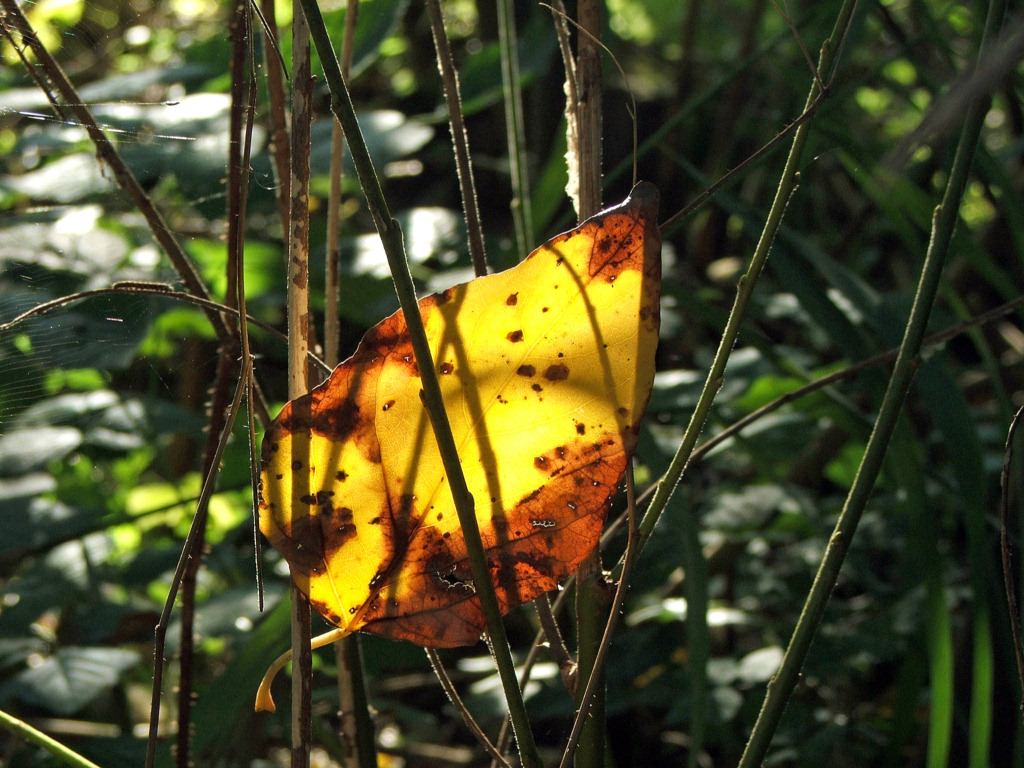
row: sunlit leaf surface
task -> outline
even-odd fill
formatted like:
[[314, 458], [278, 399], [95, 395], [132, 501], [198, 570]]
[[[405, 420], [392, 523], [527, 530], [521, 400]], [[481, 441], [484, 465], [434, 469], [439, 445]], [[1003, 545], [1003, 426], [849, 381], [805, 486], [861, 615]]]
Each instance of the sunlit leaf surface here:
[[[596, 546], [607, 511], [635, 446], [638, 426], [652, 386], [659, 321], [660, 241], [656, 221], [658, 195], [653, 185], [640, 184], [626, 201], [543, 245], [517, 267], [423, 298], [419, 305], [465, 475], [472, 495], [493, 581], [503, 613], [554, 588]], [[353, 356], [307, 395], [288, 403], [267, 431], [262, 448], [261, 530], [288, 561], [295, 579], [324, 618], [348, 631], [362, 630], [437, 648], [474, 643], [486, 626], [472, 580], [465, 545], [434, 436], [420, 398], [421, 382], [403, 314], [399, 311], [368, 331]]]

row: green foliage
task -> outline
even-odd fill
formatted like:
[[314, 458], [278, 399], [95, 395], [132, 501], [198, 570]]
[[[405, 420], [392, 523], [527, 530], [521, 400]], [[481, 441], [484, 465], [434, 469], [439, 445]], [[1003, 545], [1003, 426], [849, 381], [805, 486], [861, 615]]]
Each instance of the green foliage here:
[[[152, 664], [152, 633], [200, 493], [207, 397], [219, 351], [205, 314], [168, 297], [108, 293], [61, 306], [0, 331], [0, 708], [54, 729], [53, 735], [108, 768], [141, 764]], [[770, 753], [771, 765], [1021, 765], [1022, 736], [994, 532], [1005, 429], [1021, 400], [1023, 347], [1018, 310], [928, 352], [828, 610]], [[610, 749], [618, 766], [736, 763], [865, 448], [889, 369], [879, 365], [763, 417], [692, 466], [637, 565], [607, 671]], [[707, 437], [806, 383], [894, 347], [900, 340], [958, 130], [948, 113], [983, 23], [977, 7], [928, 2], [868, 4], [860, 10], [828, 99], [815, 114], [800, 179], [706, 430]], [[736, 0], [720, 4], [609, 0], [604, 41], [625, 68], [627, 80], [605, 59], [606, 201], [623, 196], [632, 146], [625, 86], [637, 96], [641, 176], [659, 185], [665, 219], [798, 117], [812, 75], [799, 44], [772, 4]], [[216, 4], [142, 5], [110, 1], [110, 24], [98, 25], [94, 3], [36, 4], [33, 18], [218, 298], [227, 291], [223, 185], [229, 112], [226, 9]], [[54, 116], [5, 43], [0, 89], [0, 324], [49, 300], [127, 280], [178, 284], [177, 276], [77, 125]], [[197, 765], [267, 765], [287, 742], [288, 712], [256, 716], [250, 704], [263, 669], [288, 643], [284, 570], [274, 552], [264, 552], [266, 612], [257, 611], [246, 432], [240, 425], [232, 436], [211, 508], [198, 594], [194, 747]], [[362, 2], [351, 85], [372, 155], [407, 237], [414, 275], [426, 292], [467, 278], [469, 260], [429, 28], [419, 2]], [[758, 238], [784, 158], [775, 150], [731, 179], [713, 199], [667, 234], [660, 372], [638, 449], [637, 479], [647, 486], [664, 472], [686, 426], [733, 298], [736, 277]], [[1022, 72], [1017, 65], [1000, 78], [964, 202], [932, 328], [936, 331], [1020, 296], [1024, 279]], [[499, 57], [491, 3], [446, 3], [464, 98], [491, 265], [507, 267], [513, 252]], [[363, 646], [381, 748], [412, 766], [484, 760], [432, 677], [420, 650], [369, 637]], [[563, 193], [565, 141], [560, 57], [546, 10], [523, 6], [518, 13], [534, 218], [549, 236], [574, 217]], [[245, 278], [249, 314], [283, 329], [285, 262], [263, 101], [254, 134]], [[397, 306], [370, 217], [353, 198], [343, 209], [342, 351], [350, 352], [363, 331]], [[553, 664], [542, 663], [525, 693], [542, 751], [557, 747], [574, 708]], [[444, 656], [484, 729], [494, 734], [503, 714], [494, 670], [480, 647]], [[324, 114], [313, 126], [313, 251], [324, 249], [330, 122]], [[319, 652], [315, 667], [317, 742], [337, 758], [333, 653]], [[257, 376], [273, 410], [285, 397], [285, 347], [279, 339], [253, 329]], [[796, 34], [812, 58], [831, 25], [835, 3], [791, 9]], [[34, 746], [0, 740], [0, 760], [14, 767], [42, 764]], [[536, 630], [533, 613], [521, 609], [506, 620], [517, 653]], [[311, 275], [318, 328], [323, 312], [321, 259]], [[342, 37], [343, 12], [324, 9], [336, 46]], [[603, 555], [607, 567], [621, 554], [626, 537], [616, 534]], [[173, 620], [167, 653], [177, 652], [180, 624]], [[174, 723], [174, 703], [165, 695], [164, 726]], [[166, 738], [158, 764], [173, 764]]]

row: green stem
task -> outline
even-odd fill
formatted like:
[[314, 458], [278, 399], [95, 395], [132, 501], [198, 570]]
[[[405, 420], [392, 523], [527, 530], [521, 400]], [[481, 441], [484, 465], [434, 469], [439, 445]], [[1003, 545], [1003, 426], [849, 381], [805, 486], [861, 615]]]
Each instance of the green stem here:
[[[941, 278], [943, 265], [958, 217], [960, 203], [990, 100], [987, 95], [974, 101], [967, 109], [963, 129], [942, 201], [934, 212], [931, 236], [910, 316], [888, 386], [858, 471], [841, 512], [778, 672], [769, 684], [765, 700], [739, 765], [744, 768], [761, 765], [790, 695], [796, 684], [805, 658], [828, 601], [862, 513], [870, 497], [906, 395], [918, 365], [918, 355]], [[1006, 9], [1003, 0], [994, 0], [990, 5], [980, 55], [985, 52]]]
[[[747, 270], [739, 282], [735, 301], [701, 394], [681, 443], [667, 471], [659, 483], [654, 497], [640, 524], [640, 548], [644, 546], [680, 480], [708, 416], [714, 399], [722, 384], [727, 363], [737, 339], [753, 291], [783, 217], [789, 199], [796, 187], [797, 173], [809, 132], [811, 121], [807, 119], [797, 130], [765, 225]], [[816, 77], [808, 96], [804, 111], [810, 108], [819, 97], [819, 82], [827, 82], [842, 40], [851, 21], [858, 0], [844, 0], [830, 37], [822, 46]]]
[[421, 377], [424, 403], [432, 425], [465, 539], [475, 586], [485, 618], [495, 660], [505, 693], [523, 765], [527, 768], [535, 768], [541, 765], [532, 734], [489, 570], [474, 509], [474, 502], [462, 471], [454, 438], [447, 416], [429, 345], [419, 312], [416, 293], [405, 252], [401, 228], [390, 212], [364, 140], [351, 99], [316, 0], [299, 0], [309, 24], [312, 38], [324, 67], [325, 76], [332, 98], [332, 110], [341, 124], [349, 145], [358, 177], [387, 256], [401, 307], [404, 314]]
[[30, 725], [0, 709], [0, 725], [28, 741], [32, 742], [68, 765], [75, 766], [79, 768], [100, 768], [96, 764], [84, 757]]

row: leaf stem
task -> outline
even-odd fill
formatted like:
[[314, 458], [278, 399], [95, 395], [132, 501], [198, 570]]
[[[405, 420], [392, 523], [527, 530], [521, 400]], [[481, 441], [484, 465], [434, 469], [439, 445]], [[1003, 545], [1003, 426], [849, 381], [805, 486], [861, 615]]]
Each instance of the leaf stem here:
[[[764, 702], [739, 765], [744, 768], [761, 765], [790, 695], [795, 686], [806, 655], [817, 629], [863, 511], [872, 492], [908, 390], [919, 363], [918, 355], [941, 278], [943, 265], [958, 217], [960, 203], [980, 134], [981, 127], [990, 102], [987, 94], [971, 103], [964, 118], [964, 124], [943, 198], [933, 215], [932, 233], [907, 326], [882, 403], [858, 470], [829, 542], [778, 672], [769, 684]], [[1004, 13], [1004, 0], [994, 0], [990, 4], [979, 56], [984, 54]]]
[[475, 586], [486, 621], [494, 657], [506, 696], [523, 765], [527, 768], [534, 768], [541, 765], [529, 723], [493, 585], [475, 514], [474, 501], [465, 481], [419, 310], [416, 293], [405, 252], [401, 228], [388, 209], [379, 180], [371, 160], [329, 36], [315, 0], [299, 0], [309, 24], [312, 38], [324, 67], [325, 76], [331, 95], [331, 106], [346, 135], [362, 189], [385, 250], [421, 376], [424, 406], [430, 418], [465, 539]]
[[[561, 762], [564, 768], [574, 759], [577, 766], [588, 768], [604, 768], [606, 752], [606, 690], [602, 649], [607, 647], [602, 638], [608, 638], [614, 620], [611, 612], [612, 590], [604, 575], [600, 547], [596, 547], [582, 562], [576, 575], [576, 601], [577, 676], [574, 697], [577, 712]], [[601, 206], [602, 134], [602, 77], [600, 51], [601, 7], [599, 0], [579, 0], [576, 11], [576, 24], [579, 31], [575, 64], [576, 102], [570, 106], [576, 111], [577, 151], [574, 168], [569, 169], [570, 178], [577, 173], [578, 185], [577, 211], [579, 223], [598, 212]]]

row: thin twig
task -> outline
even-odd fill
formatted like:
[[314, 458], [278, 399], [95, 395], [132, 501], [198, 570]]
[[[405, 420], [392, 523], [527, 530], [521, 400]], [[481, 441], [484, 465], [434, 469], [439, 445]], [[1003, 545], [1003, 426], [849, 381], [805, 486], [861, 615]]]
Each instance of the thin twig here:
[[[206, 473], [190, 529], [183, 546], [160, 617], [154, 632], [154, 652], [155, 664], [151, 712], [159, 713], [162, 684], [166, 631], [177, 595], [177, 589], [188, 562], [195, 550], [198, 533], [204, 523], [215, 486], [217, 472]], [[246, 379], [252, 374], [249, 360], [242, 360], [243, 370], [238, 382], [232, 403], [227, 413], [212, 460], [212, 466], [219, 467], [236, 419], [245, 390]], [[150, 768], [154, 765], [158, 735], [158, 716], [153, 716], [150, 722], [145, 768]]]
[[787, 5], [786, 9], [780, 8], [776, 0], [769, 0], [776, 11], [782, 18], [788, 26], [797, 45], [803, 55], [811, 73], [817, 84], [820, 91], [824, 92], [827, 90], [816, 67], [815, 66], [809, 52], [803, 42], [789, 12], [788, 7], [785, 0], [783, 0], [783, 4]]
[[822, 74], [815, 70], [815, 82], [819, 86], [813, 99], [806, 104], [801, 114], [764, 145], [737, 165], [729, 170], [716, 182], [701, 192], [689, 203], [659, 226], [662, 235], [667, 236], [671, 231], [740, 173], [779, 146], [783, 140], [809, 120], [831, 93], [837, 70], [836, 66], [842, 55], [850, 32], [850, 26], [842, 31], [831, 58], [830, 71], [827, 80], [823, 82]]
[[[228, 234], [229, 251], [237, 261], [236, 304], [238, 311], [238, 333], [242, 358], [249, 361], [246, 368], [250, 372], [246, 381], [246, 411], [252, 505], [254, 563], [257, 591], [257, 608], [261, 613], [264, 608], [264, 589], [262, 565], [262, 541], [259, 530], [259, 473], [257, 455], [255, 421], [256, 401], [262, 397], [257, 395], [253, 373], [253, 357], [250, 345], [248, 323], [240, 320], [247, 316], [244, 259], [244, 246], [252, 148], [252, 141], [257, 95], [253, 31], [251, 16], [246, 12], [243, 23], [248, 27], [246, 37], [248, 55], [245, 60], [247, 75], [246, 104], [241, 120], [244, 126], [244, 143], [238, 163], [244, 181], [240, 182], [239, 216], [228, 218], [235, 223], [233, 234]], [[265, 29], [267, 24], [257, 5], [250, 0], [248, 8], [257, 14]]]
[[[615, 593], [609, 615], [594, 662], [594, 670], [603, 670], [606, 662], [607, 655], [621, 610], [632, 569], [639, 551], [639, 531], [637, 523], [636, 499], [632, 464], [631, 460], [625, 475], [627, 495], [628, 536], [622, 572]], [[559, 768], [568, 768], [586, 721], [595, 696], [599, 694], [600, 675], [594, 673], [588, 680], [577, 711], [571, 732]]]
[[1022, 639], [1021, 618], [1019, 614], [1012, 563], [1009, 529], [1009, 489], [1011, 481], [1011, 468], [1014, 439], [1018, 428], [1024, 415], [1024, 406], [1016, 412], [1008, 430], [1001, 476], [1000, 530], [1000, 543], [1004, 585], [1006, 591], [1008, 614], [1017, 666], [1021, 692], [1021, 702], [1019, 709], [1024, 719], [1024, 639]]
[[466, 224], [469, 250], [476, 276], [487, 275], [487, 265], [479, 207], [466, 129], [463, 117], [458, 77], [448, 37], [446, 33], [439, 0], [427, 0], [427, 4], [438, 64], [441, 75], [449, 116], [449, 121]]
[[464, 723], [478, 741], [488, 753], [496, 764], [505, 768], [512, 768], [508, 762], [486, 735], [469, 711], [454, 685], [444, 666], [436, 649], [427, 647], [425, 650], [434, 672], [447, 696], [462, 718]]
[[[244, 134], [251, 134], [251, 97], [246, 95], [249, 70], [250, 29], [247, 0], [236, 0], [229, 35], [232, 47], [231, 68], [231, 98], [226, 218], [228, 251], [226, 303], [233, 304], [243, 311], [238, 297], [244, 297], [242, 252], [249, 159], [245, 150], [252, 145]], [[178, 705], [177, 709], [178, 727], [174, 757], [179, 768], [189, 768], [192, 762], [192, 709], [194, 705], [195, 617], [195, 597], [205, 544], [205, 515], [195, 532], [193, 553], [182, 576], [180, 617]], [[209, 423], [203, 468], [204, 476], [218, 472], [218, 465], [211, 463], [216, 451], [217, 437], [221, 430], [230, 393], [230, 380], [236, 369], [237, 344], [234, 336], [220, 344], [218, 363], [208, 409]], [[158, 721], [159, 712], [151, 712], [151, 718]]]
[[826, 93], [818, 93], [813, 100], [794, 121], [787, 125], [769, 141], [738, 164], [729, 170], [717, 181], [703, 190], [681, 209], [659, 225], [662, 235], [666, 237], [680, 224], [738, 175], [781, 145], [783, 141], [813, 116], [825, 98]]
[[563, 683], [570, 695], [575, 695], [578, 680], [577, 673], [577, 665], [568, 650], [558, 626], [553, 610], [549, 594], [545, 593], [535, 600], [534, 604], [543, 633], [546, 639], [548, 649], [553, 659], [559, 668]]

